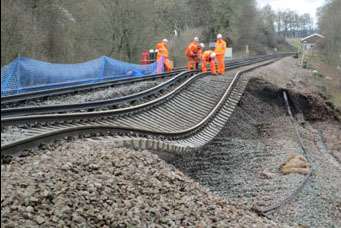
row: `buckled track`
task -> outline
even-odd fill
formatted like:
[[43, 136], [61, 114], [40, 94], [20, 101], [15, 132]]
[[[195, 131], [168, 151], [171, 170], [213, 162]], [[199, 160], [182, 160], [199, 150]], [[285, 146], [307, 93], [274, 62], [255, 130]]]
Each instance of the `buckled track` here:
[[[21, 139], [2, 146], [2, 156], [6, 156], [19, 151], [55, 141], [55, 140], [66, 139], [76, 137], [87, 137], [112, 136], [114, 140], [120, 141], [122, 145], [129, 146], [140, 149], [146, 149], [163, 150], [181, 152], [191, 149], [197, 148], [207, 143], [215, 137], [224, 125], [233, 111], [240, 98], [247, 83], [241, 76], [244, 73], [252, 70], [263, 65], [272, 63], [274, 60], [255, 66], [234, 74], [231, 71], [228, 76], [219, 77], [213, 77], [206, 74], [198, 74], [193, 76], [174, 91], [170, 93], [145, 104], [120, 110], [109, 111], [105, 111], [94, 113], [59, 116], [60, 119], [64, 118], [63, 124], [52, 118], [45, 122], [45, 126], [37, 125], [33, 128], [27, 129], [20, 129], [23, 133]], [[284, 55], [271, 56], [272, 60]]]

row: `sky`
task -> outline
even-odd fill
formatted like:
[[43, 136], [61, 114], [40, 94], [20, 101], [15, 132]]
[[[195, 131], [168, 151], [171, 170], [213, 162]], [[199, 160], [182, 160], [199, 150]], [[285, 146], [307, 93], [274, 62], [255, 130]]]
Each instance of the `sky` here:
[[316, 16], [317, 8], [324, 5], [325, 1], [326, 0], [257, 0], [258, 7], [262, 7], [268, 4], [276, 11], [289, 9], [295, 11], [300, 14], [309, 13], [314, 19], [315, 24], [317, 20]]

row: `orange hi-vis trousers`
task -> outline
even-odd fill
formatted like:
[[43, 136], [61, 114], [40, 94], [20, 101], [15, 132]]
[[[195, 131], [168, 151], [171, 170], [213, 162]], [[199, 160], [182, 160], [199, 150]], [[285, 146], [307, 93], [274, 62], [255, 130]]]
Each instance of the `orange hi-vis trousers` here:
[[187, 57], [188, 60], [187, 67], [188, 70], [194, 70], [196, 69], [199, 62], [200, 61], [196, 58], [191, 57]]
[[207, 72], [207, 65], [209, 62], [210, 66], [210, 70], [212, 74], [216, 74], [215, 60], [214, 62], [213, 58], [211, 61], [207, 61], [204, 59], [203, 58], [202, 65], [202, 72]]
[[187, 69], [190, 70], [196, 69], [195, 68], [195, 59], [190, 57], [187, 57], [187, 61], [188, 61], [187, 65]]
[[218, 70], [217, 70], [219, 74], [224, 74], [225, 72], [225, 68], [224, 55], [216, 55], [217, 62], [218, 66]]

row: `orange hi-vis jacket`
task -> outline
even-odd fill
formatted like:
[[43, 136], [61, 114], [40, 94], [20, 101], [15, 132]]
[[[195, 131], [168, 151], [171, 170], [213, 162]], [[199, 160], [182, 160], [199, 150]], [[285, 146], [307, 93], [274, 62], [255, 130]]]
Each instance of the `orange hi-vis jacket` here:
[[210, 63], [210, 69], [212, 74], [216, 74], [215, 59], [210, 57], [213, 52], [214, 51], [208, 50], [206, 51], [204, 51], [202, 55], [202, 72], [207, 72], [207, 64]]
[[225, 73], [225, 64], [224, 60], [225, 56], [225, 51], [227, 46], [226, 42], [222, 39], [218, 39], [216, 42], [215, 49], [216, 56], [216, 60], [218, 65], [218, 73], [222, 75]]
[[207, 50], [203, 52], [202, 57], [202, 61], [210, 62], [212, 60], [211, 57], [210, 57], [213, 52], [212, 50]]
[[215, 44], [215, 51], [216, 55], [223, 55], [225, 54], [226, 46], [227, 48], [227, 43], [222, 39], [218, 39]]
[[163, 56], [167, 59], [169, 56], [168, 48], [166, 44], [163, 42], [159, 42], [158, 44], [157, 42], [156, 48], [158, 51], [157, 56], [157, 60], [158, 60]]
[[199, 53], [200, 45], [196, 42], [192, 41], [188, 46], [185, 51], [185, 55], [187, 56], [188, 61], [187, 65], [187, 69], [190, 70], [196, 69], [198, 64], [199, 64], [200, 58]]
[[185, 51], [186, 56], [190, 58], [196, 58], [198, 53], [199, 47], [198, 43], [194, 42], [191, 42], [188, 46]]

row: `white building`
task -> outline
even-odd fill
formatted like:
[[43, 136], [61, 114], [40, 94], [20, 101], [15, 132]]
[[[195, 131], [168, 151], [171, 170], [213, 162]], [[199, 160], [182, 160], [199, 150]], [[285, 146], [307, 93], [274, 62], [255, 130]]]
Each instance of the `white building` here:
[[315, 33], [316, 34], [313, 34], [302, 39], [301, 40], [302, 45], [304, 50], [308, 50], [312, 49], [320, 42], [325, 38], [323, 35]]

